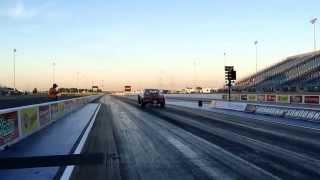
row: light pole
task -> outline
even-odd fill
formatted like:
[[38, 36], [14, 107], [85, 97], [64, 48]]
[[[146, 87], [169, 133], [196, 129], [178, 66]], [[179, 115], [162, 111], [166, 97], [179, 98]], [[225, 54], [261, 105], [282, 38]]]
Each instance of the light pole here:
[[310, 22], [312, 25], [313, 23], [314, 29], [314, 51], [316, 51], [316, 24], [317, 18], [313, 18]]
[[[224, 54], [224, 67], [223, 68], [225, 72], [226, 62], [226, 55], [227, 55], [225, 51]], [[222, 84], [225, 86], [223, 87], [226, 87], [226, 83]]]
[[53, 71], [51, 72], [53, 73], [52, 76], [52, 80], [53, 80], [52, 84], [56, 83], [55, 82], [55, 68], [56, 64], [54, 61], [52, 64]]
[[102, 83], [101, 88], [102, 92], [104, 89], [104, 80], [102, 80], [101, 83]]
[[256, 41], [258, 40], [254, 41], [255, 49], [255, 54], [256, 58], [255, 56], [256, 66], [256, 74], [253, 80], [254, 82], [254, 87], [256, 92], [256, 82], [257, 76], [258, 62], [258, 41]]
[[196, 67], [200, 65], [200, 61], [196, 61], [198, 60], [196, 58], [193, 63], [194, 75], [194, 85], [193, 85], [195, 89], [199, 84], [198, 83], [198, 71], [197, 73], [198, 69], [197, 68], [199, 67]]
[[254, 42], [256, 54], [256, 59], [255, 57], [256, 61], [256, 73], [257, 75], [258, 63], [258, 41], [257, 40]]
[[77, 72], [76, 75], [76, 85], [77, 91], [79, 94], [79, 82], [78, 84], [79, 78], [79, 72]]
[[16, 53], [16, 49], [13, 49], [13, 87], [15, 92], [16, 90], [16, 83], [15, 80], [16, 82], [15, 78], [16, 80], [15, 70], [16, 72], [15, 67]]
[[226, 65], [226, 52], [224, 52], [224, 68]]

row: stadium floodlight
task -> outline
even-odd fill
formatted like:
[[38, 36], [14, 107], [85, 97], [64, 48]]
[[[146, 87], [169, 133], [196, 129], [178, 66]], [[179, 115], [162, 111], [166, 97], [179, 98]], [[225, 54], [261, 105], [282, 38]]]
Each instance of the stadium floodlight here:
[[312, 18], [314, 19], [310, 20], [310, 23], [313, 24], [314, 28], [314, 51], [316, 51], [316, 23], [318, 19], [316, 18]]
[[315, 24], [317, 20], [317, 18], [315, 18], [311, 20], [310, 21], [311, 24]]
[[254, 42], [256, 53], [256, 72], [257, 74], [258, 64], [258, 41], [257, 40], [255, 41]]

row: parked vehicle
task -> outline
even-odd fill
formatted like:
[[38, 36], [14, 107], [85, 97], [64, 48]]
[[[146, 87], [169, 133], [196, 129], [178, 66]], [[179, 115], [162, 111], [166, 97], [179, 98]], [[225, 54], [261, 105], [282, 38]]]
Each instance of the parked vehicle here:
[[160, 91], [159, 89], [145, 89], [142, 94], [139, 94], [138, 97], [138, 103], [139, 103], [141, 107], [145, 107], [145, 105], [149, 104], [160, 105], [160, 107], [164, 108], [165, 106], [165, 100], [164, 96]]
[[10, 90], [8, 93], [8, 95], [13, 96], [19, 96], [25, 94], [23, 92], [16, 90]]

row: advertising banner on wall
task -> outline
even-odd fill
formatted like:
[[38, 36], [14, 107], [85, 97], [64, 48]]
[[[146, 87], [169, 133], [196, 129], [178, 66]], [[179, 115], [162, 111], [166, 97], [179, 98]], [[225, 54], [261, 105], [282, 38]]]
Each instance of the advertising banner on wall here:
[[9, 112], [11, 113], [0, 114], [0, 146], [1, 146], [14, 140], [19, 137], [18, 117], [18, 113], [16, 112]]
[[238, 101], [240, 100], [240, 95], [238, 94], [231, 94], [231, 100]]
[[318, 121], [320, 120], [320, 112], [318, 111], [309, 110], [299, 109], [290, 109], [286, 112], [285, 117], [289, 118], [300, 119], [302, 119], [307, 120]]
[[302, 96], [296, 95], [294, 96], [290, 96], [290, 103], [302, 103], [303, 101], [303, 100]]
[[58, 106], [58, 118], [62, 118], [60, 117], [64, 116], [65, 107], [64, 103], [59, 103]]
[[287, 95], [278, 95], [277, 98], [277, 102], [284, 103], [288, 103], [289, 101], [289, 96]]
[[39, 120], [41, 128], [43, 126], [44, 126], [50, 122], [50, 112], [49, 105], [45, 105], [47, 106], [40, 106], [39, 109]]
[[65, 106], [65, 110], [66, 108], [68, 112], [71, 112], [73, 109], [73, 101], [66, 101], [65, 104], [66, 102]]
[[257, 105], [256, 108], [255, 113], [260, 114], [268, 115], [277, 116], [284, 116], [284, 115], [286, 111], [285, 109], [276, 107], [267, 106], [263, 106]]
[[63, 102], [64, 104], [64, 109], [65, 113], [68, 113], [70, 110], [70, 102], [68, 101]]
[[319, 104], [319, 96], [305, 96], [304, 99], [304, 103], [313, 104]]
[[215, 108], [226, 109], [240, 111], [244, 111], [247, 105], [246, 103], [236, 102], [223, 101], [213, 100], [210, 105], [209, 107], [211, 108]]
[[225, 93], [222, 97], [223, 100], [228, 100], [228, 95], [225, 95]]
[[265, 95], [261, 94], [259, 95], [257, 95], [257, 97], [258, 101], [263, 102], [265, 101]]
[[257, 101], [257, 95], [251, 94], [249, 95], [248, 96], [248, 101]]
[[51, 115], [52, 121], [56, 121], [58, 118], [58, 104], [51, 104]]
[[36, 130], [39, 126], [38, 119], [38, 108], [36, 107], [32, 108], [23, 109], [20, 111], [21, 115], [21, 122], [22, 134], [25, 135], [29, 134]]
[[243, 101], [247, 101], [248, 98], [247, 95], [241, 95], [241, 100]]
[[272, 95], [268, 94], [270, 95], [266, 95], [266, 101], [271, 102], [276, 102], [276, 95]]
[[245, 111], [246, 112], [250, 113], [254, 113], [256, 110], [256, 105], [251, 104], [247, 104]]

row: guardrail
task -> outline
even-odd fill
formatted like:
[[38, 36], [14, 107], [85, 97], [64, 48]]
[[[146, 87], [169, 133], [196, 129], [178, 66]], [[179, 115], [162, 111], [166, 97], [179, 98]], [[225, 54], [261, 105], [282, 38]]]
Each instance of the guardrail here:
[[[291, 94], [293, 95], [287, 94], [231, 94], [230, 99], [234, 101], [253, 102], [265, 102], [272, 103], [293, 104], [304, 104], [319, 105], [320, 103], [320, 95], [312, 94], [300, 94], [302, 95], [296, 94]], [[215, 93], [217, 94], [166, 94], [166, 97], [189, 98], [197, 98], [213, 100], [228, 100], [228, 94], [222, 94]]]
[[70, 99], [39, 104], [25, 106], [19, 107], [0, 110], [0, 150], [2, 150], [6, 147], [16, 143], [34, 133], [39, 131], [44, 128], [48, 126], [52, 123], [73, 112], [79, 109], [88, 103], [98, 99], [102, 95], [95, 95], [93, 96], [89, 96]]
[[268, 105], [251, 103], [237, 102], [233, 102], [217, 100], [212, 100], [210, 107], [213, 108], [225, 109], [239, 111], [255, 114], [267, 115], [285, 118], [290, 119], [297, 119], [310, 121], [319, 122], [320, 120], [320, 109], [314, 108], [293, 107], [274, 105]]

